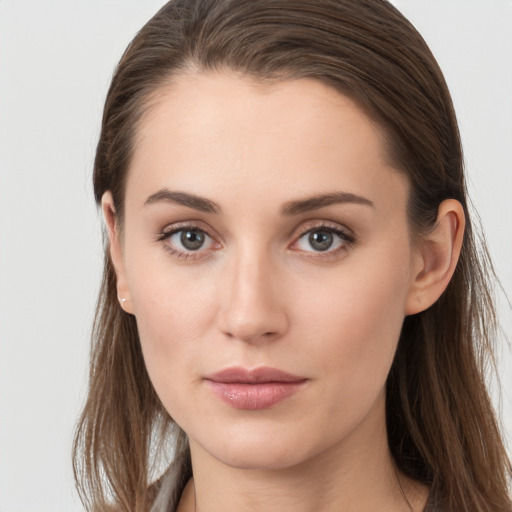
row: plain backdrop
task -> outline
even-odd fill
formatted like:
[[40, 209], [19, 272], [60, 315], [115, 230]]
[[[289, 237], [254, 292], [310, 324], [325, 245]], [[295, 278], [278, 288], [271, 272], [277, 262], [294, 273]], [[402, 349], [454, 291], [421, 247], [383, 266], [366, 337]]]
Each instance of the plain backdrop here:
[[[115, 64], [132, 36], [164, 2], [159, 0], [0, 0], [0, 512], [72, 512], [82, 510], [73, 486], [70, 455], [73, 428], [85, 393], [89, 333], [101, 268], [100, 220], [94, 205], [91, 183], [92, 165], [104, 98]], [[479, 213], [498, 274], [508, 295], [512, 297], [512, 0], [396, 0], [396, 4], [420, 30], [440, 62], [452, 92], [464, 142], [471, 196]], [[500, 364], [503, 392], [501, 402], [494, 392], [495, 404], [502, 409], [509, 445], [512, 434], [512, 355], [502, 342]], [[499, 313], [507, 337], [512, 337], [511, 307], [502, 299]]]

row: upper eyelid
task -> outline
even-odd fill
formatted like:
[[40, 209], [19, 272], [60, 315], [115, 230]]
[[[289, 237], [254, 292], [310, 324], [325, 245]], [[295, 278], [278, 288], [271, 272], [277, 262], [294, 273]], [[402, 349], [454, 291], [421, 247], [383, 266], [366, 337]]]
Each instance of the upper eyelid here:
[[205, 227], [203, 222], [196, 220], [192, 221], [183, 221], [169, 224], [159, 231], [159, 236], [166, 237], [175, 233], [185, 230], [197, 230], [203, 232], [213, 239], [219, 238], [212, 234], [211, 228]]
[[187, 228], [192, 229], [196, 229], [201, 230], [206, 232], [208, 230], [202, 226], [204, 226], [204, 222], [197, 220], [189, 220], [185, 221], [180, 221], [167, 224], [164, 228], [161, 229], [162, 232], [166, 231], [167, 232], [178, 231], [181, 229], [185, 229]]
[[320, 220], [315, 220], [304, 223], [293, 231], [292, 237], [296, 240], [308, 233], [312, 231], [321, 229], [334, 231], [340, 232], [351, 238], [356, 238], [355, 232], [349, 228], [344, 225], [337, 222], [332, 221]]

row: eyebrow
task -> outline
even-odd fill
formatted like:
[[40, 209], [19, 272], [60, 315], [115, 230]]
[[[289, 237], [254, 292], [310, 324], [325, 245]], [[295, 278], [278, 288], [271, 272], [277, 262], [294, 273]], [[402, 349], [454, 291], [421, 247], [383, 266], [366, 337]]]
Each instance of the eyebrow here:
[[344, 192], [338, 192], [332, 193], [318, 195], [300, 200], [287, 202], [282, 208], [280, 213], [284, 216], [292, 216], [308, 212], [335, 204], [346, 203], [359, 204], [374, 207], [373, 202], [364, 197], [350, 193]]
[[160, 202], [172, 203], [188, 207], [206, 213], [219, 213], [221, 210], [217, 204], [205, 198], [192, 194], [184, 192], [174, 191], [164, 188], [148, 197], [144, 204], [145, 206]]
[[[368, 199], [361, 196], [345, 192], [332, 193], [317, 195], [300, 200], [288, 201], [281, 209], [281, 215], [286, 216], [292, 216], [337, 204], [348, 203], [366, 205], [374, 208], [373, 202]], [[185, 206], [206, 213], [220, 213], [221, 209], [219, 205], [208, 199], [192, 194], [184, 192], [174, 191], [164, 188], [148, 197], [144, 204], [145, 206], [160, 202], [166, 202]]]

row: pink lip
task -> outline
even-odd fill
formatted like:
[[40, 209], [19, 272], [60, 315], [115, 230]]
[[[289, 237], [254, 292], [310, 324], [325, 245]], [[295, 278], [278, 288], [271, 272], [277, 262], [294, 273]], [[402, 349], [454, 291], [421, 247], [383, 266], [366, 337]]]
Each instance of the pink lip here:
[[214, 393], [222, 400], [237, 409], [250, 410], [259, 410], [268, 408], [297, 392], [308, 379], [296, 376], [274, 368], [262, 367], [251, 370], [239, 367], [228, 368], [205, 378], [206, 383]]

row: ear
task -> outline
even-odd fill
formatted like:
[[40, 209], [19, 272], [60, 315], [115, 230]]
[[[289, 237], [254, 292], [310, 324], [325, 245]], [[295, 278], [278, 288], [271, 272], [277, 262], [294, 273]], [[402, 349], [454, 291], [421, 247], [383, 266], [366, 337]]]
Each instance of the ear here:
[[123, 251], [121, 236], [112, 195], [110, 191], [103, 193], [101, 204], [108, 235], [110, 256], [113, 264], [116, 275], [117, 294], [120, 305], [127, 313], [133, 314], [133, 308], [126, 276]]
[[453, 199], [447, 199], [440, 204], [436, 223], [433, 230], [419, 239], [414, 261], [413, 279], [406, 303], [405, 314], [410, 315], [418, 313], [427, 309], [436, 302], [448, 285], [456, 268], [462, 246], [465, 226], [465, 215], [461, 203]]

